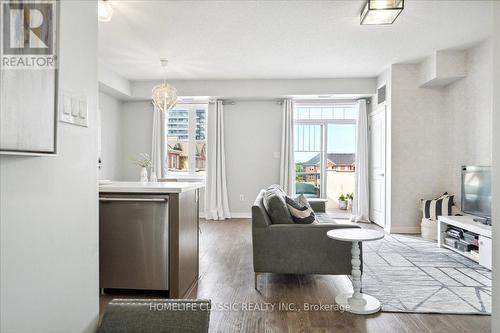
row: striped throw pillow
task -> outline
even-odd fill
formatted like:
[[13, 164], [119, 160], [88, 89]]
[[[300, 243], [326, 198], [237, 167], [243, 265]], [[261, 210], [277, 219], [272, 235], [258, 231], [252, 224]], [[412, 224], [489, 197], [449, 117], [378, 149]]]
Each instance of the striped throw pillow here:
[[437, 216], [447, 216], [452, 215], [452, 208], [454, 204], [454, 195], [450, 195], [446, 192], [441, 196], [432, 200], [421, 200], [422, 204], [422, 209], [424, 218], [433, 220], [437, 220]]
[[296, 224], [312, 224], [315, 220], [315, 216], [314, 212], [311, 208], [306, 198], [302, 195], [301, 195], [294, 199], [288, 196], [286, 196], [285, 200], [289, 211], [293, 219]]

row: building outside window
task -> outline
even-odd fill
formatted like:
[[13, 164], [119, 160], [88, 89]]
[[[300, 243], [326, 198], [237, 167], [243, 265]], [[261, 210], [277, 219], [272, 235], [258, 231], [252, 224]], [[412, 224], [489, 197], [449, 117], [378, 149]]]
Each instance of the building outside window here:
[[184, 174], [205, 176], [206, 167], [206, 128], [207, 104], [177, 104], [175, 108], [166, 113], [165, 121], [166, 123], [166, 143], [167, 150], [166, 163], [167, 175]]

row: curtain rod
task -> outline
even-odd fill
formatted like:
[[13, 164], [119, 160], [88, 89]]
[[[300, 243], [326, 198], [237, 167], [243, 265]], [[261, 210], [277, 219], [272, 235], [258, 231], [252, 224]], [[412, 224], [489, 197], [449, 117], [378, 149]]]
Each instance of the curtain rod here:
[[358, 98], [356, 99], [296, 99], [292, 101], [297, 104], [322, 104], [320, 103], [329, 104], [334, 104], [336, 103], [341, 104], [356, 103], [360, 100], [366, 100], [369, 105], [371, 99], [367, 98]]
[[[222, 104], [225, 105], [235, 105], [236, 103], [235, 101], [223, 100], [222, 99]], [[209, 102], [207, 103], [211, 104], [215, 104], [215, 101], [217, 100], [209, 100]]]

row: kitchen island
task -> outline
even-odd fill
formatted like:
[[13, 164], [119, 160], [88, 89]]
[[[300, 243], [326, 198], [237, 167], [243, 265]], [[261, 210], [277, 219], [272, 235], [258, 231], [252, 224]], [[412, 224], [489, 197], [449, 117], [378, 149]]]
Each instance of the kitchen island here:
[[99, 185], [100, 216], [100, 240], [99, 244], [100, 260], [100, 290], [113, 289], [122, 289], [168, 291], [169, 298], [183, 298], [198, 279], [199, 269], [198, 263], [199, 255], [199, 190], [205, 185], [200, 182], [107, 182]]

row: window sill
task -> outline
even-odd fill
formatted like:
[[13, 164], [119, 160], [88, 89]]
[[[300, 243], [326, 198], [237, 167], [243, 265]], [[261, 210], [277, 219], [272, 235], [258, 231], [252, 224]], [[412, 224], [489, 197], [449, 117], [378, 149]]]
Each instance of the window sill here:
[[186, 174], [170, 174], [166, 176], [159, 179], [160, 181], [164, 179], [165, 180], [174, 180], [193, 181], [202, 181], [204, 182], [206, 178], [205, 176], [196, 175]]

